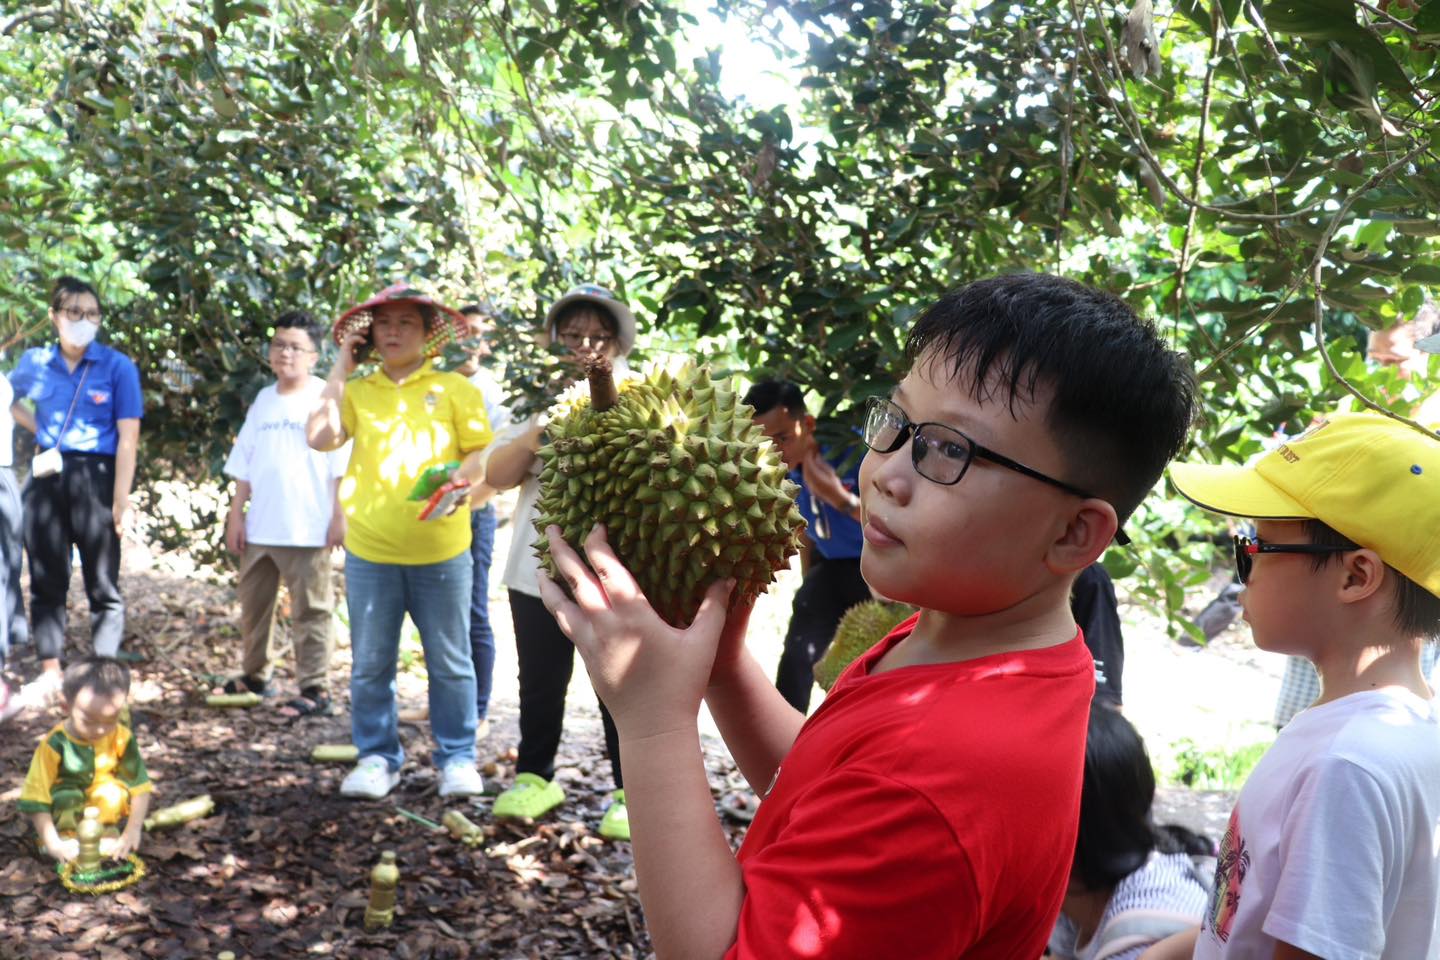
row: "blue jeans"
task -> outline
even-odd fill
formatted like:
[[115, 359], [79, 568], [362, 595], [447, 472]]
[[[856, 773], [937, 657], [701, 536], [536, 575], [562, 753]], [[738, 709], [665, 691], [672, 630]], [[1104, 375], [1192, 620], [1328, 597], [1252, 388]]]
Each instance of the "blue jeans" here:
[[496, 513], [493, 505], [488, 504], [470, 514], [472, 540], [469, 552], [473, 562], [473, 585], [471, 594], [469, 635], [476, 680], [476, 696], [477, 718], [482, 720], [488, 715], [488, 707], [493, 685], [493, 670], [495, 658], [495, 646], [488, 608], [488, 586], [496, 528]]
[[438, 769], [460, 760], [474, 764], [477, 720], [475, 674], [468, 643], [472, 563], [468, 550], [447, 561], [423, 565], [382, 564], [369, 562], [347, 551], [345, 574], [352, 647], [351, 698], [352, 740], [360, 757], [383, 756], [393, 772], [402, 765], [405, 756], [399, 740], [395, 681], [401, 627], [406, 611], [420, 632], [427, 671], [430, 724], [436, 744], [432, 757]]

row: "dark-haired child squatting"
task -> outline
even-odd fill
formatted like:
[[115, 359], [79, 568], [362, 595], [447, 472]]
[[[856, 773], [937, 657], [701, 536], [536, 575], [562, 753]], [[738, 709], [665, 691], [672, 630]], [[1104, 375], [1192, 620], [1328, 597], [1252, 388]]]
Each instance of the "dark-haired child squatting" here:
[[79, 853], [76, 839], [60, 835], [73, 832], [86, 807], [98, 807], [103, 824], [113, 825], [128, 817], [120, 837], [102, 839], [101, 853], [118, 859], [138, 850], [153, 789], [131, 730], [119, 721], [128, 700], [131, 673], [123, 663], [109, 657], [92, 657], [67, 665], [62, 678], [62, 701], [68, 718], [48, 731], [35, 752], [20, 795], [19, 810], [29, 815], [43, 849], [58, 861], [69, 861]]
[[1047, 955], [1064, 960], [1136, 960], [1147, 947], [1198, 922], [1206, 902], [1214, 866], [1210, 842], [1178, 826], [1155, 827], [1151, 817], [1156, 781], [1144, 743], [1136, 730], [1117, 710], [1110, 695], [1098, 695], [1090, 710], [1076, 854], [1069, 883]]
[[[1079, 813], [1085, 736], [1096, 671], [1069, 608], [1070, 583], [1104, 550], [1181, 445], [1192, 417], [1193, 380], [1177, 356], [1119, 300], [1057, 277], [1020, 275], [972, 283], [939, 300], [912, 329], [906, 350], [912, 367], [889, 399], [875, 397], [867, 412], [860, 482], [864, 540], [861, 569], [872, 589], [922, 609], [848, 668], [809, 720], [784, 701], [743, 643], [747, 611], [726, 612], [729, 584], [715, 584], [691, 628], [675, 631], [656, 616], [597, 528], [584, 543], [590, 568], [551, 531], [551, 548], [574, 599], [553, 582], [542, 582], [545, 602], [574, 640], [621, 734], [640, 896], [660, 958], [954, 958], [1008, 960], [1041, 956], [1067, 887]], [[737, 857], [717, 819], [699, 743], [697, 713], [703, 697], [747, 781], [764, 797]]]

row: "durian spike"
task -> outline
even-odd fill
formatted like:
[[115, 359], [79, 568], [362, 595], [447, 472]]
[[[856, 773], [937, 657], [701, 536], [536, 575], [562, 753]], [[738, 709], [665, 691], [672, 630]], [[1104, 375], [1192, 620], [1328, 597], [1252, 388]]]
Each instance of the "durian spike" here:
[[589, 382], [592, 409], [597, 412], [603, 412], [615, 406], [619, 400], [618, 390], [614, 381], [611, 361], [603, 355], [595, 355], [581, 360]]

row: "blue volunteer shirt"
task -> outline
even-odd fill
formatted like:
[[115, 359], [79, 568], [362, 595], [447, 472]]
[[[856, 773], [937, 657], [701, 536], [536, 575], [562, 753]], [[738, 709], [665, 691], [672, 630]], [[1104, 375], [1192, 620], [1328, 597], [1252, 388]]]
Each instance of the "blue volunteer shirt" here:
[[[117, 420], [142, 418], [143, 403], [138, 370], [133, 360], [113, 349], [92, 341], [73, 371], [69, 370], [58, 344], [27, 349], [8, 378], [16, 400], [30, 399], [34, 402], [38, 446], [45, 450], [58, 445], [62, 452], [115, 455], [118, 441]], [[59, 435], [74, 400], [74, 410], [63, 437]]]
[[[807, 533], [821, 556], [826, 559], [858, 559], [862, 553], [863, 537], [860, 524], [842, 511], [836, 509], [815, 496], [804, 484], [802, 471], [796, 469], [788, 477], [800, 486], [799, 509], [806, 523]], [[859, 459], [848, 471], [840, 475], [847, 492], [857, 493], [859, 485], [858, 471]], [[843, 451], [837, 455], [826, 454], [826, 460], [839, 471], [848, 451]], [[828, 527], [829, 537], [820, 537], [815, 520], [817, 507], [825, 521], [821, 528]]]

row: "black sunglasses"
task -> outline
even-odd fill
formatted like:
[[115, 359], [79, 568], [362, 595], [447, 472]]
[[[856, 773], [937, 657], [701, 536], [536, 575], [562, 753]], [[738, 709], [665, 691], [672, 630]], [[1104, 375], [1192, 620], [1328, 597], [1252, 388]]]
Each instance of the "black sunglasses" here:
[[1348, 552], [1351, 548], [1327, 546], [1306, 543], [1302, 544], [1278, 544], [1266, 542], [1258, 538], [1253, 539], [1236, 535], [1233, 540], [1237, 575], [1242, 585], [1247, 584], [1253, 567], [1253, 559], [1256, 554], [1267, 553], [1281, 553], [1317, 555]]
[[[1101, 499], [1080, 488], [1054, 478], [985, 447], [957, 429], [935, 422], [913, 422], [898, 404], [886, 398], [872, 396], [867, 402], [863, 439], [868, 448], [882, 454], [895, 452], [910, 438], [912, 465], [920, 476], [942, 485], [954, 485], [962, 479], [971, 463], [977, 457], [1043, 482], [1083, 499]], [[1123, 546], [1131, 541], [1123, 531], [1117, 530], [1115, 540]]]

